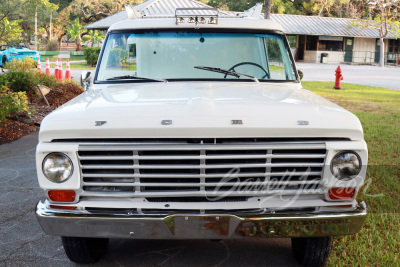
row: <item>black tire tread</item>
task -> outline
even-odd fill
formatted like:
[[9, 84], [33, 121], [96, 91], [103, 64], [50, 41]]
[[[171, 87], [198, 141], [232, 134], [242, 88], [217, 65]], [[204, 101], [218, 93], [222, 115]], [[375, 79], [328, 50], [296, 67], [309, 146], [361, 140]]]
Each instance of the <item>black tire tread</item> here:
[[311, 237], [309, 238], [292, 238], [292, 246], [293, 252], [298, 262], [303, 266], [315, 267], [320, 266], [324, 266], [328, 259], [331, 250], [332, 244], [332, 237]]
[[107, 249], [109, 239], [103, 238], [93, 238], [71, 237], [62, 237], [62, 243], [66, 254], [70, 260], [77, 263], [84, 264], [94, 263], [98, 261], [105, 253]]

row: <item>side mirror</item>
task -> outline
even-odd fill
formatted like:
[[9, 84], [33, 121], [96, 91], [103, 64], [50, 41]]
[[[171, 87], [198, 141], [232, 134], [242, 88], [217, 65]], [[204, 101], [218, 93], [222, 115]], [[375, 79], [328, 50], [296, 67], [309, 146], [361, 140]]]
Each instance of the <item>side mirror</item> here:
[[81, 81], [81, 86], [83, 87], [85, 91], [90, 89], [89, 88], [91, 83], [91, 72], [85, 71], [81, 73], [81, 78], [80, 83]]
[[300, 70], [298, 70], [298, 74], [300, 78], [300, 80], [302, 80], [304, 75], [302, 71]]

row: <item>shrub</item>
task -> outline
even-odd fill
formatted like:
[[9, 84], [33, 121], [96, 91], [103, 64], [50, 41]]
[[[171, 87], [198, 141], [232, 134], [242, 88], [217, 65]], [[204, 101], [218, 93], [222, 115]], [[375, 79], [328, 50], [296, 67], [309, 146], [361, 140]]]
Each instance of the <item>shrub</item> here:
[[46, 51], [58, 51], [59, 49], [58, 44], [58, 40], [56, 39], [51, 39], [50, 41], [49, 39], [46, 45]]
[[128, 53], [125, 49], [121, 48], [115, 48], [111, 49], [109, 58], [108, 63], [109, 66], [120, 66], [124, 64], [127, 61], [128, 57]]
[[7, 85], [12, 91], [17, 92], [32, 92], [33, 89], [36, 84], [36, 80], [35, 75], [32, 71], [14, 70], [10, 70], [5, 74], [4, 75], [7, 81]]
[[29, 114], [28, 100], [25, 92], [11, 92], [9, 88], [3, 85], [0, 85], [0, 125], [4, 125], [6, 118], [17, 113], [19, 111], [26, 112], [24, 113]]
[[34, 63], [33, 59], [29, 58], [25, 58], [23, 61], [19, 60], [12, 60], [9, 64], [9, 69], [4, 75], [0, 76], [0, 85], [6, 85], [10, 89], [15, 92], [27, 92], [31, 97], [36, 91], [36, 84], [44, 85], [48, 87], [52, 87], [56, 86], [61, 83], [52, 76], [47, 76], [45, 73], [39, 74], [36, 69], [32, 66]]
[[61, 83], [57, 80], [56, 80], [54, 76], [49, 76], [43, 73], [41, 74], [37, 73], [36, 77], [35, 84], [44, 85], [51, 88], [56, 86], [60, 84]]
[[10, 70], [12, 71], [16, 70], [23, 71], [29, 71], [36, 67], [36, 63], [32, 58], [26, 57], [22, 60], [18, 60], [15, 58], [8, 62], [5, 67]]
[[91, 66], [95, 66], [97, 63], [98, 58], [100, 53], [100, 47], [86, 47], [83, 49], [84, 55], [84, 57], [87, 62], [87, 64]]

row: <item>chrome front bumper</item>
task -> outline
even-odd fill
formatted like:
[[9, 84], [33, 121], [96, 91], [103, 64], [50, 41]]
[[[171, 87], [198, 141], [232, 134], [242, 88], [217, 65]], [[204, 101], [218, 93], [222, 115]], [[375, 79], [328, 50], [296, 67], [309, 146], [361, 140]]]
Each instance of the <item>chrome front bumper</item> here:
[[222, 214], [204, 215], [156, 215], [134, 214], [130, 215], [98, 214], [75, 210], [57, 210], [47, 208], [45, 203], [39, 202], [36, 209], [36, 215], [43, 230], [48, 234], [62, 236], [89, 237], [124, 238], [147, 239], [225, 239], [249, 237], [309, 237], [324, 236], [345, 235], [357, 233], [362, 227], [367, 215], [367, 209], [364, 202], [360, 203], [355, 210], [341, 213], [326, 213], [285, 214], [233, 215]]

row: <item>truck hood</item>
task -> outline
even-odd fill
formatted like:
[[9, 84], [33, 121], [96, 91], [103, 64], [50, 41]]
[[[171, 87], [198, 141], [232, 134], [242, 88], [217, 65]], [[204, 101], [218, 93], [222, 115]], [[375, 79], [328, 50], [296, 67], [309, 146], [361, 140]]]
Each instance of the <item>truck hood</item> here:
[[[363, 140], [363, 135], [361, 123], [356, 116], [344, 109], [302, 88], [299, 83], [269, 83], [229, 82], [181, 82], [155, 83], [146, 83], [95, 85], [97, 90], [89, 90], [59, 108], [47, 116], [42, 122], [39, 137], [41, 142], [49, 142], [55, 139], [109, 138], [252, 138], [348, 138], [354, 140]], [[164, 120], [173, 122], [169, 125], [162, 124]]]

